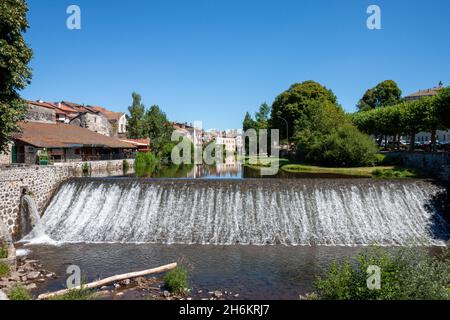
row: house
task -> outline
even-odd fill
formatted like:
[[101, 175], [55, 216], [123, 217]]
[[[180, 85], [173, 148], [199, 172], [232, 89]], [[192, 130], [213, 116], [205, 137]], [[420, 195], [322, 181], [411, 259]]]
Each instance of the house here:
[[221, 145], [223, 146], [225, 151], [230, 152], [237, 152], [237, 147], [236, 138], [234, 137], [229, 137], [225, 135], [225, 136], [222, 137], [220, 136], [216, 138], [216, 145]]
[[85, 128], [94, 132], [107, 136], [111, 137], [113, 134], [113, 130], [111, 125], [107, 118], [103, 115], [98, 112], [96, 112], [86, 109], [88, 111], [80, 112], [77, 116], [70, 120], [70, 125], [78, 126], [82, 128]]
[[150, 139], [119, 139], [122, 141], [126, 143], [128, 143], [135, 146], [137, 150], [135, 151], [140, 152], [150, 152], [151, 150], [150, 146], [151, 142]]
[[21, 132], [14, 137], [14, 145], [12, 149], [12, 163], [36, 164], [38, 161], [38, 156], [44, 153], [48, 155], [50, 163], [59, 162], [91, 161], [100, 160], [110, 160], [127, 158], [132, 156], [137, 148], [133, 145], [114, 138], [109, 137], [78, 126], [66, 124], [56, 123], [26, 122], [28, 123], [20, 123]]
[[[413, 101], [418, 100], [424, 97], [431, 97], [436, 96], [443, 87], [442, 85], [440, 86], [429, 89], [424, 90], [420, 90], [405, 97], [405, 101]], [[437, 130], [436, 135], [437, 141], [441, 143], [450, 143], [450, 130], [445, 131], [441, 130]], [[429, 143], [431, 140], [431, 132], [421, 132], [416, 134], [415, 141], [418, 143]]]
[[203, 133], [204, 133], [202, 129], [196, 128], [189, 124], [185, 123], [181, 123], [174, 122], [172, 125], [175, 132], [176, 132], [193, 143], [196, 148], [202, 148], [203, 144]]
[[113, 112], [99, 106], [88, 106], [92, 109], [100, 113], [106, 117], [112, 126], [113, 136], [124, 138], [126, 137], [128, 121], [125, 113], [119, 112]]

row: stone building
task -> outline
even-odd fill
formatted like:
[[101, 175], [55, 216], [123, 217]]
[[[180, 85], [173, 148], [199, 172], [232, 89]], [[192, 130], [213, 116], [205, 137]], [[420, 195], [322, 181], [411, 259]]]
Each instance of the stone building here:
[[87, 111], [80, 114], [74, 118], [70, 120], [70, 125], [72, 125], [87, 129], [96, 133], [110, 137], [113, 136], [113, 130], [111, 125], [108, 119], [103, 115], [97, 112]]
[[112, 127], [112, 136], [117, 137], [124, 138], [126, 137], [128, 121], [125, 113], [119, 112], [113, 112], [102, 107], [98, 106], [90, 106], [90, 108], [101, 114], [107, 118], [110, 123]]
[[50, 163], [67, 162], [105, 160], [124, 159], [133, 156], [136, 146], [111, 137], [99, 134], [87, 129], [78, 126], [58, 123], [35, 123], [29, 122], [20, 124], [21, 132], [14, 137], [14, 155], [16, 163], [37, 164], [39, 156], [46, 155]]

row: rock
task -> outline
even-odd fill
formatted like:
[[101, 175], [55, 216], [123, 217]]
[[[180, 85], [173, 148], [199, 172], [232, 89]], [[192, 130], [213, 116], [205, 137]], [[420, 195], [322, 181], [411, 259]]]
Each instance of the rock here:
[[21, 276], [21, 281], [23, 282], [27, 282], [28, 279], [27, 276], [23, 276], [22, 278]]
[[219, 298], [221, 298], [223, 295], [224, 294], [220, 291], [215, 291], [214, 293], [214, 297]]
[[37, 280], [39, 281], [37, 282], [42, 283], [46, 281], [46, 279], [42, 278], [41, 278]]
[[203, 292], [203, 290], [198, 290], [198, 294], [202, 294]]
[[239, 294], [235, 294], [234, 297], [237, 298], [239, 297]]
[[120, 288], [122, 286], [118, 283], [116, 283], [115, 282], [114, 287], [116, 290]]
[[171, 295], [169, 291], [168, 292], [167, 290], [163, 292], [163, 296], [167, 298], [167, 297], [171, 297], [169, 296]]
[[30, 280], [34, 280], [40, 277], [41, 273], [38, 271], [35, 271], [28, 273], [27, 278]]
[[49, 273], [44, 276], [47, 278], [52, 278], [56, 275], [53, 273]]
[[37, 288], [37, 285], [33, 283], [32, 283], [28, 285], [27, 284], [26, 289], [30, 291], [31, 290], [33, 290]]
[[121, 284], [125, 286], [131, 285], [129, 284], [131, 283], [130, 279], [126, 279], [122, 281]]
[[187, 300], [190, 301], [193, 299], [190, 297], [188, 297]]
[[120, 293], [116, 293], [116, 294], [117, 297], [121, 297], [125, 294], [122, 292], [118, 292]]
[[1, 290], [0, 291], [0, 301], [9, 300], [6, 294]]
[[102, 286], [100, 289], [101, 291], [108, 290], [108, 287], [106, 286]]

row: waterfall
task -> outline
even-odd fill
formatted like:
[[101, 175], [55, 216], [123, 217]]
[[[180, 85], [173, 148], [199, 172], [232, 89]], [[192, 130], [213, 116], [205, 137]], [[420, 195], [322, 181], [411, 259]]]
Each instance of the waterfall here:
[[[353, 180], [321, 179], [287, 180], [267, 179], [234, 181], [228, 180], [197, 181], [187, 180], [93, 179], [75, 179], [63, 184], [49, 205], [40, 223], [40, 227], [50, 238], [60, 242], [75, 242], [168, 243], [229, 245], [238, 244], [267, 245], [279, 244], [288, 245], [426, 245], [443, 245], [450, 237], [450, 229], [438, 201], [445, 190], [427, 181], [391, 181], [363, 179]], [[33, 232], [28, 238], [36, 236]]]

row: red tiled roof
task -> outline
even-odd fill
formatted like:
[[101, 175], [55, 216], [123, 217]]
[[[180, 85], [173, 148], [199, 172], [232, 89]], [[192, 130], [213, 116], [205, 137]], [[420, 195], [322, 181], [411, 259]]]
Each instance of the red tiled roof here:
[[420, 90], [407, 96], [408, 97], [420, 97], [429, 96], [433, 96], [438, 94], [439, 90], [443, 89], [439, 87], [435, 87], [435, 88], [423, 90]]
[[124, 114], [125, 113], [119, 112], [115, 112], [108, 110], [105, 108], [98, 106], [90, 106], [92, 109], [103, 114], [108, 120], [113, 120], [118, 121]]
[[28, 122], [26, 123], [20, 123], [21, 133], [15, 136], [15, 139], [40, 148], [67, 148], [79, 146], [114, 148], [129, 149], [133, 149], [137, 148], [133, 145], [114, 138], [108, 137], [74, 125], [64, 124], [53, 124]]

